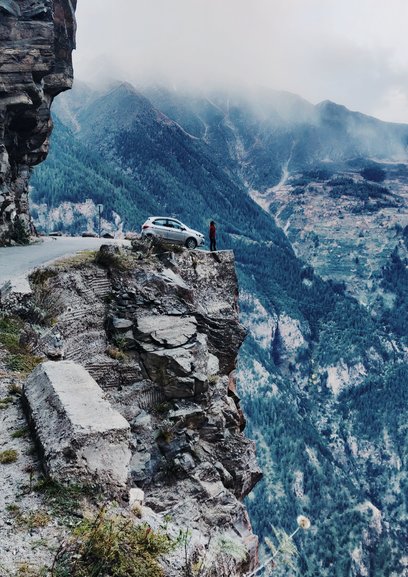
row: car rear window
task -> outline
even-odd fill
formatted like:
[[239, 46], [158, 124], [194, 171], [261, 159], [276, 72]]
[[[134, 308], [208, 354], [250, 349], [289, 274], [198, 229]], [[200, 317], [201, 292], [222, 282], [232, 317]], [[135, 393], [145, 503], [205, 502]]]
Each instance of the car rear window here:
[[167, 226], [167, 223], [165, 219], [157, 219], [155, 220], [154, 220], [153, 224], [159, 226]]

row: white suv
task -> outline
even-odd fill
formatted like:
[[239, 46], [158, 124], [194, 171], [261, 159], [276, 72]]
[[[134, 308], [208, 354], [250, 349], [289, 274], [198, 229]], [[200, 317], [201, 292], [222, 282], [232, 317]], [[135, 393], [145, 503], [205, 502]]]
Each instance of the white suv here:
[[142, 237], [159, 237], [175, 243], [184, 245], [189, 249], [194, 249], [198, 246], [202, 246], [205, 242], [205, 238], [203, 234], [188, 227], [178, 220], [173, 218], [165, 217], [149, 217], [146, 222], [142, 225], [141, 233]]

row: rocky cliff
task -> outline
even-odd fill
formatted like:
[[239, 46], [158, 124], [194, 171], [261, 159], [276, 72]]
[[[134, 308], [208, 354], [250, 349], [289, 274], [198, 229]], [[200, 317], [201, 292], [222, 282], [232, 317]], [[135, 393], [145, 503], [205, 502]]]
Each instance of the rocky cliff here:
[[[56, 361], [44, 364], [44, 372], [57, 371], [59, 366], [69, 389], [67, 372], [74, 363], [85, 368], [104, 391], [104, 397], [129, 424], [131, 457], [128, 469], [128, 488], [143, 490], [139, 514], [144, 522], [168, 525], [175, 535], [181, 528], [188, 542], [185, 551], [167, 559], [167, 575], [190, 574], [193, 562], [208, 557], [211, 544], [233, 542], [244, 554], [212, 558], [207, 574], [241, 576], [257, 563], [257, 543], [242, 501], [260, 478], [254, 444], [242, 434], [245, 424], [235, 387], [234, 373], [238, 351], [246, 333], [238, 319], [237, 299], [238, 295], [233, 253], [226, 251], [214, 254], [180, 248], [175, 253], [160, 245], [150, 246], [134, 240], [133, 250], [121, 251], [115, 247], [103, 247], [99, 253], [62, 261], [49, 268], [37, 271], [31, 278], [33, 294], [18, 304], [11, 298], [9, 307], [22, 319], [20, 342], [36, 359]], [[65, 410], [49, 393], [49, 381], [33, 381], [41, 371], [36, 370], [27, 382], [26, 396], [32, 405], [44, 424], [45, 406], [48, 416], [57, 402], [60, 432], [65, 429], [63, 412], [72, 420], [76, 419], [71, 406]], [[59, 463], [65, 458], [65, 480], [78, 481], [78, 470], [69, 465], [78, 444], [73, 439], [70, 452], [60, 450], [61, 436], [56, 434], [54, 443], [45, 434], [46, 470], [51, 471], [60, 451]], [[2, 534], [6, 557], [13, 568], [13, 520]], [[19, 559], [33, 559], [30, 538], [18, 551]], [[47, 566], [50, 554], [44, 546], [39, 556]], [[5, 506], [13, 502], [13, 490], [5, 490]], [[96, 478], [97, 484], [105, 486], [105, 478]], [[33, 477], [41, 473], [31, 464]], [[12, 448], [17, 441], [9, 440], [6, 448]], [[10, 366], [6, 352], [3, 367]], [[54, 527], [51, 541], [60, 531]], [[25, 471], [29, 465], [21, 459]], [[23, 470], [14, 474], [25, 477]]]
[[0, 0], [0, 245], [13, 239], [19, 241], [26, 239], [30, 230], [28, 207], [28, 184], [31, 168], [45, 158], [48, 150], [48, 140], [52, 127], [50, 109], [54, 96], [71, 87], [73, 75], [71, 57], [75, 42], [75, 15], [76, 0]]

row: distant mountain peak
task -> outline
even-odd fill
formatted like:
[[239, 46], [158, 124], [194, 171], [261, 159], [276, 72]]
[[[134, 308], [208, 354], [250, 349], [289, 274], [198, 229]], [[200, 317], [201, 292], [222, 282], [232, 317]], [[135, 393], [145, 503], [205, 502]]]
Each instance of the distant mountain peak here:
[[346, 106], [338, 104], [330, 100], [324, 100], [316, 105], [316, 110], [322, 115], [326, 117], [329, 116], [340, 118], [341, 117], [345, 118], [346, 117], [353, 114], [359, 114], [353, 112], [349, 110]]
[[107, 93], [107, 94], [118, 91], [117, 92], [133, 94], [141, 96], [140, 95], [140, 94], [133, 85], [126, 81], [119, 81], [112, 84], [110, 89]]
[[347, 106], [341, 105], [339, 104], [334, 102], [329, 99], [327, 99], [322, 101], [315, 106], [318, 108], [330, 108], [348, 110], [346, 107]]

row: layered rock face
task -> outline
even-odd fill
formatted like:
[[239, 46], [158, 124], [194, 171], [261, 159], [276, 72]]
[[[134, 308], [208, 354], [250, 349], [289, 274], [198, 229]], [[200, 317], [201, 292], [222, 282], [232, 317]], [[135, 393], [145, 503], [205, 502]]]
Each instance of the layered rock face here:
[[[35, 353], [54, 360], [60, 357], [79, 364], [87, 370], [105, 392], [106, 398], [130, 425], [131, 458], [128, 470], [128, 485], [144, 491], [146, 505], [159, 515], [170, 517], [176, 526], [192, 532], [203, 546], [216, 534], [229, 534], [240, 540], [247, 553], [245, 557], [227, 572], [219, 568], [218, 576], [240, 576], [255, 566], [257, 559], [257, 539], [253, 534], [243, 500], [260, 478], [253, 442], [247, 439], [242, 432], [245, 425], [235, 388], [235, 363], [245, 332], [238, 319], [236, 278], [233, 253], [228, 251], [215, 254], [182, 249], [172, 253], [136, 240], [132, 251], [120, 252], [117, 247], [104, 246], [94, 262], [59, 263], [32, 277], [33, 295], [28, 307], [44, 302], [44, 294], [57, 312], [52, 328], [38, 336], [28, 330], [26, 337]], [[175, 559], [168, 575], [181, 575], [183, 561]], [[51, 363], [53, 371], [63, 368], [67, 361]]]
[[0, 244], [4, 244], [13, 239], [19, 241], [24, 240], [30, 230], [28, 207], [28, 184], [31, 168], [45, 158], [48, 151], [48, 139], [52, 129], [50, 109], [53, 99], [57, 94], [71, 87], [73, 76], [71, 54], [75, 44], [75, 16], [76, 0], [0, 0]]

